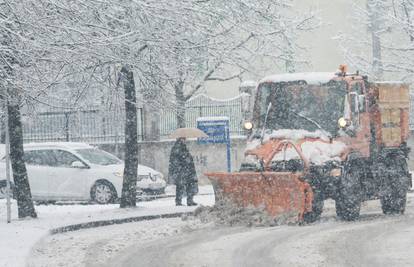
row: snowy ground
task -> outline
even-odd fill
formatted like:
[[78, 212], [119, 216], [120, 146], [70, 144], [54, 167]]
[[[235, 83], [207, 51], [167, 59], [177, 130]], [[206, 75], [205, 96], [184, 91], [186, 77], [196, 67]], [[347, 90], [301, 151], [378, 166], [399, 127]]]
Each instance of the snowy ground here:
[[[35, 207], [39, 218], [35, 220], [17, 220], [16, 202], [13, 202], [12, 213], [13, 219], [10, 224], [6, 224], [6, 204], [5, 200], [0, 200], [0, 240], [0, 267], [4, 266], [17, 267], [26, 265], [26, 259], [31, 252], [31, 250], [36, 243], [49, 236], [49, 231], [55, 228], [73, 224], [95, 221], [126, 218], [130, 217], [192, 211], [196, 208], [184, 206], [178, 207], [175, 206], [174, 198], [165, 198], [147, 202], [139, 202], [136, 209], [119, 209], [119, 205], [40, 205]], [[200, 187], [201, 195], [195, 196], [195, 201], [201, 204], [208, 205], [214, 204], [214, 197], [211, 186]], [[105, 228], [98, 228], [97, 232], [106, 232]], [[148, 231], [154, 232], [156, 236], [156, 231]]]
[[363, 204], [361, 219], [356, 222], [341, 222], [336, 219], [333, 201], [326, 201], [322, 220], [315, 224], [304, 226], [287, 226], [252, 228], [244, 227], [218, 227], [211, 224], [204, 225], [196, 220], [165, 219], [85, 230], [46, 237], [36, 244], [30, 257], [29, 266], [413, 266], [414, 259], [414, 194], [410, 192], [408, 202], [406, 216], [386, 216], [381, 213], [379, 201], [370, 201]]

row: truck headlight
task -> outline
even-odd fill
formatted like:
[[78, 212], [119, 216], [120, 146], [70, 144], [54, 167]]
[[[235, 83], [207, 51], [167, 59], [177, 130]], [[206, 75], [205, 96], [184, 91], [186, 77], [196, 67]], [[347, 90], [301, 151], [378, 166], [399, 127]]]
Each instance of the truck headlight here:
[[254, 127], [253, 126], [252, 122], [248, 121], [244, 122], [244, 126], [243, 124], [245, 130], [250, 130]]
[[348, 125], [348, 121], [343, 117], [342, 117], [338, 120], [338, 124], [340, 128], [344, 128]]

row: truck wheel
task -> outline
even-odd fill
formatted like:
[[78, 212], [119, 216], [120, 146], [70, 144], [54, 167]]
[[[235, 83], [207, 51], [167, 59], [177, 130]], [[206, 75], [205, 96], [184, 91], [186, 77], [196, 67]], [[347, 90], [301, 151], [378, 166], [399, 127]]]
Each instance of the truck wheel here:
[[312, 204], [312, 211], [307, 213], [305, 213], [303, 218], [305, 223], [312, 223], [320, 219], [323, 209], [324, 204], [324, 200], [319, 190], [315, 189], [313, 189], [314, 198]]
[[336, 213], [339, 218], [346, 221], [352, 221], [358, 219], [360, 214], [360, 209], [362, 200], [362, 196], [361, 191], [362, 189], [360, 181], [361, 171], [362, 165], [354, 163], [345, 167], [345, 172], [341, 179], [339, 183], [339, 190], [337, 198], [335, 199]]
[[387, 158], [387, 164], [388, 162], [387, 170], [381, 197], [380, 198], [382, 209], [384, 214], [403, 214], [405, 210], [406, 202], [406, 197], [409, 185], [409, 175], [407, 163], [404, 157], [400, 156], [396, 156], [392, 158]]

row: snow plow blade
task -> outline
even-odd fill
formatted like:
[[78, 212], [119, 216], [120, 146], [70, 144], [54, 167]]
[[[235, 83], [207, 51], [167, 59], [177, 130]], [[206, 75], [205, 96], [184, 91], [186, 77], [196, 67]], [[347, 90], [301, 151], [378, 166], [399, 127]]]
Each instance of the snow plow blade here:
[[261, 172], [220, 173], [206, 173], [205, 175], [209, 178], [213, 185], [215, 193], [216, 201], [229, 201], [240, 207], [250, 207], [263, 208], [271, 217], [288, 216], [292, 217], [299, 222], [303, 221], [303, 215], [312, 210], [313, 193], [309, 184], [301, 179], [302, 173], [276, 172]]

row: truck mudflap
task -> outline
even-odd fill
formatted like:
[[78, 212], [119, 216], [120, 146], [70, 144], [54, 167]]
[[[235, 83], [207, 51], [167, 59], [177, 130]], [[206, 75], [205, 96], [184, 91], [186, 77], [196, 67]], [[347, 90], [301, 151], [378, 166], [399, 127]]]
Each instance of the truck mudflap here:
[[302, 179], [304, 173], [276, 172], [249, 172], [231, 173], [218, 172], [214, 173], [205, 173], [212, 183], [215, 191], [216, 201], [229, 201], [240, 207], [250, 207], [263, 208], [270, 216], [274, 217], [288, 216], [298, 222], [302, 222], [305, 213], [312, 211], [313, 192], [310, 185]]

